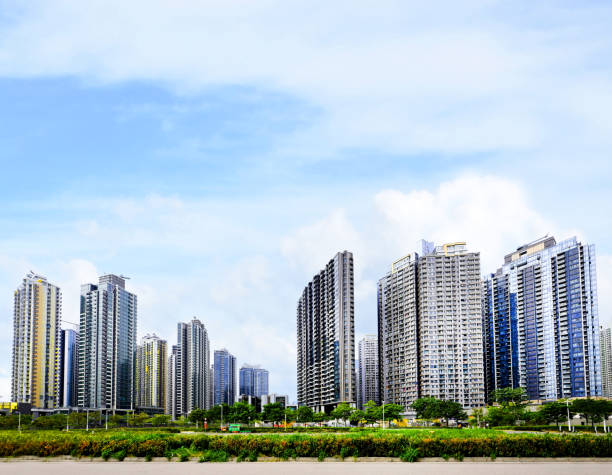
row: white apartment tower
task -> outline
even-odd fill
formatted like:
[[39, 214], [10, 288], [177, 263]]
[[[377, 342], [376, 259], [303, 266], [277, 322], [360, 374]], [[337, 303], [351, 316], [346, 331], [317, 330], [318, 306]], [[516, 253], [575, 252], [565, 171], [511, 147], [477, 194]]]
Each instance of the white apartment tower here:
[[378, 299], [381, 396], [385, 401], [408, 407], [415, 399], [428, 396], [457, 402], [466, 408], [483, 406], [485, 401], [481, 300], [480, 253], [468, 252], [465, 243], [452, 243], [436, 247], [423, 240], [423, 255], [409, 255], [393, 263], [391, 272], [378, 282]]
[[12, 365], [12, 386], [11, 401], [29, 403], [34, 407], [51, 409], [59, 406], [59, 349], [61, 314], [61, 292], [59, 287], [49, 283], [45, 277], [30, 272], [24, 279], [14, 294], [14, 312], [13, 317], [14, 331]]
[[297, 303], [297, 390], [298, 404], [310, 407], [316, 411], [328, 411], [341, 402], [356, 403], [355, 385], [354, 300], [353, 254], [345, 251], [336, 254], [322, 270], [307, 285]]
[[376, 335], [367, 335], [359, 341], [358, 346], [358, 403], [358, 408], [363, 408], [367, 402], [373, 401], [380, 405], [379, 394], [379, 372], [378, 349], [378, 339]]
[[135, 392], [134, 379], [134, 365], [136, 353], [137, 299], [136, 295], [125, 290], [125, 277], [110, 274], [101, 276], [97, 285], [87, 284], [81, 286], [80, 316], [78, 358], [79, 369], [77, 402], [80, 407], [109, 409], [133, 409], [134, 404], [133, 397]]
[[195, 318], [187, 323], [179, 323], [177, 327], [177, 344], [168, 361], [168, 374], [174, 377], [172, 383], [167, 384], [173, 388], [172, 400], [167, 412], [175, 418], [186, 415], [194, 409], [210, 409], [209, 384], [210, 346], [207, 331], [203, 323]]
[[612, 398], [612, 333], [610, 328], [601, 328], [600, 333], [601, 364], [602, 395], [603, 397]]

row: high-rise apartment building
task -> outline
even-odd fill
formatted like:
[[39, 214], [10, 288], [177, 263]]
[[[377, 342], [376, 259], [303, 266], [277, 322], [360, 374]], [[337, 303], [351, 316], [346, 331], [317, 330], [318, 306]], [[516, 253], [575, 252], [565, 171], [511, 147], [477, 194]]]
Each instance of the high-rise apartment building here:
[[61, 291], [58, 287], [48, 282], [45, 278], [30, 271], [14, 294], [14, 307], [13, 322], [14, 330], [12, 364], [12, 390], [11, 397], [13, 402], [26, 403], [39, 408], [54, 408], [59, 406], [58, 394], [59, 372], [59, 346], [61, 317]]
[[225, 403], [232, 406], [236, 400], [236, 358], [225, 349], [214, 351], [214, 364], [213, 368], [214, 376], [214, 405]]
[[180, 415], [177, 414], [177, 378], [176, 373], [177, 363], [178, 345], [173, 345], [167, 359], [166, 368], [166, 406], [165, 413], [171, 416], [172, 420], [176, 420]]
[[78, 406], [91, 408], [120, 409], [132, 409], [134, 404], [134, 367], [136, 347], [137, 313], [137, 296], [125, 290], [125, 277], [110, 274], [101, 276], [98, 284], [84, 284], [81, 288], [78, 365], [79, 363], [78, 394]]
[[78, 332], [72, 329], [64, 329], [60, 331], [59, 350], [59, 357], [58, 372], [59, 378], [57, 399], [59, 407], [73, 407], [77, 406], [78, 370]]
[[315, 411], [328, 411], [342, 402], [356, 404], [354, 324], [354, 290], [353, 257], [352, 253], [345, 251], [336, 254], [322, 270], [307, 285], [297, 303], [297, 389], [298, 405], [311, 407]]
[[242, 395], [260, 397], [265, 394], [268, 394], [268, 386], [269, 372], [265, 369], [263, 369], [258, 366], [253, 366], [245, 364], [240, 368], [239, 375], [239, 394]]
[[520, 247], [505, 257], [503, 266], [484, 281], [483, 310], [487, 394], [497, 389], [511, 387], [525, 387], [528, 398], [534, 400], [554, 400], [560, 398], [594, 396], [601, 395], [601, 370], [594, 246], [581, 244], [574, 238], [557, 243], [553, 237], [546, 237]]
[[137, 348], [136, 359], [136, 399], [135, 404], [140, 408], [160, 408], [165, 410], [166, 404], [167, 342], [154, 334], [144, 336]]
[[604, 329], [600, 327], [600, 339], [601, 361], [602, 396], [609, 398], [612, 398], [612, 338], [611, 329], [609, 328]]
[[359, 397], [358, 402], [358, 408], [363, 408], [366, 403], [370, 401], [380, 404], [379, 395], [379, 370], [378, 347], [378, 339], [376, 335], [367, 335], [358, 342], [358, 393]]
[[468, 251], [465, 243], [451, 243], [436, 247], [431, 243], [422, 241], [422, 255], [409, 255], [394, 262], [390, 272], [378, 283], [378, 303], [380, 396], [385, 402], [398, 404], [408, 408], [417, 398], [430, 396], [440, 399], [456, 401], [466, 408], [483, 406], [485, 397], [481, 309], [480, 253]]
[[179, 323], [177, 327], [177, 344], [168, 360], [168, 374], [173, 376], [173, 381], [167, 384], [173, 388], [171, 406], [166, 411], [175, 418], [187, 415], [194, 409], [210, 409], [209, 392], [209, 375], [210, 347], [208, 335], [206, 328], [200, 320], [195, 318], [187, 323]]

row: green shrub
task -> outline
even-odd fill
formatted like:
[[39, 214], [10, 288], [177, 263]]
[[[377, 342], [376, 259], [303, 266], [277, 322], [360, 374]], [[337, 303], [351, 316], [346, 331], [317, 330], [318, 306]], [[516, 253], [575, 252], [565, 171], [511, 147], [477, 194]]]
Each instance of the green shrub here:
[[418, 457], [419, 449], [414, 447], [407, 447], [403, 453], [401, 454], [400, 459], [404, 462], [414, 462], [418, 460]]
[[464, 457], [463, 454], [458, 452], [459, 453], [454, 454], [453, 458], [454, 457], [457, 461], [463, 461]]
[[124, 450], [120, 450], [111, 456], [119, 461], [123, 461], [125, 459], [126, 455], [126, 451]]
[[326, 455], [324, 451], [320, 451], [317, 456], [317, 458], [319, 462], [323, 462], [326, 457]]
[[221, 450], [206, 450], [202, 455], [199, 460], [199, 462], [226, 462], [229, 458], [228, 452]]

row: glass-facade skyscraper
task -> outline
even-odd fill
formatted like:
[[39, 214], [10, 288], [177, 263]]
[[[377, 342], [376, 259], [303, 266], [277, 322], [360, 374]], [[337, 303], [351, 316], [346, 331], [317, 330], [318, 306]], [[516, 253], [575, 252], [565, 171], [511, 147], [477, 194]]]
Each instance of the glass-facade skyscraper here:
[[268, 386], [269, 372], [265, 369], [256, 366], [244, 365], [240, 368], [239, 375], [239, 395], [243, 395], [259, 397], [268, 394]]
[[225, 403], [232, 406], [236, 400], [236, 358], [225, 349], [214, 351], [214, 364], [213, 368], [214, 380], [214, 405]]
[[100, 276], [98, 284], [86, 284], [81, 286], [80, 320], [79, 333], [79, 353], [78, 406], [91, 408], [120, 409], [133, 409], [133, 396], [135, 392], [134, 379], [134, 368], [136, 348], [137, 296], [125, 290], [125, 278], [113, 274]]
[[483, 286], [483, 318], [487, 393], [489, 397], [494, 390], [509, 387], [524, 387], [530, 400], [553, 400], [561, 398], [593, 396], [601, 396], [601, 364], [595, 266], [595, 249], [593, 245], [584, 245], [573, 238], [557, 243], [553, 237], [546, 237], [520, 247], [505, 257], [503, 266], [485, 279]]
[[59, 354], [59, 374], [58, 395], [59, 407], [73, 407], [77, 406], [78, 370], [78, 339], [79, 335], [77, 331], [70, 329], [65, 329], [60, 331]]

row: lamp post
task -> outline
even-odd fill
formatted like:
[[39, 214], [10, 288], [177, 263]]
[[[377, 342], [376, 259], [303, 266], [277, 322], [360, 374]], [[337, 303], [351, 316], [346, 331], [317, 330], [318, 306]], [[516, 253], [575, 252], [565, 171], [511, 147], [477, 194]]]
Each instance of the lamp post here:
[[66, 431], [69, 431], [69, 410], [66, 414]]
[[16, 411], [18, 414], [18, 430], [21, 431], [21, 423], [20, 421], [21, 413], [20, 411]]
[[571, 432], [572, 430], [570, 417], [569, 404], [569, 400], [566, 399], [567, 414], [568, 422], [568, 432]]
[[89, 409], [87, 409], [86, 412], [86, 431], [90, 430], [89, 429]]

